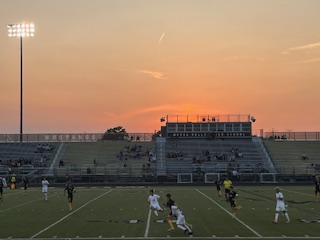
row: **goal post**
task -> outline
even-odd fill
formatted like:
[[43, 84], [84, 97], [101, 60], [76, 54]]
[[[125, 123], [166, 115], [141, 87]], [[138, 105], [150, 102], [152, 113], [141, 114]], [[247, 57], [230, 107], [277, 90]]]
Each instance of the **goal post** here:
[[260, 173], [260, 182], [263, 183], [274, 183], [278, 182], [276, 180], [276, 174], [274, 173]]
[[177, 177], [177, 182], [180, 183], [193, 183], [193, 178], [192, 173], [187, 173], [183, 174], [178, 174]]
[[218, 173], [206, 173], [205, 176], [205, 183], [215, 183], [215, 181], [220, 179], [220, 174]]

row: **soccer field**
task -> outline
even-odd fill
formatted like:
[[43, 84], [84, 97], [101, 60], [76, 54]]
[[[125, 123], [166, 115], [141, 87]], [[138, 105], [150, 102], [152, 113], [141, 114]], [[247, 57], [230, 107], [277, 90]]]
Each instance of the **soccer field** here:
[[239, 195], [237, 202], [244, 208], [237, 212], [237, 218], [232, 218], [230, 211], [230, 204], [222, 197], [217, 196], [215, 186], [178, 186], [174, 187], [160, 186], [153, 187], [160, 196], [160, 204], [166, 202], [165, 193], [171, 193], [172, 197], [183, 211], [187, 221], [193, 226], [193, 235], [184, 235], [182, 230], [177, 228], [173, 231], [167, 232], [168, 224], [164, 221], [169, 210], [159, 213], [159, 218], [150, 210], [147, 200], [150, 188], [146, 187], [118, 187], [114, 188], [106, 187], [87, 188], [77, 187], [74, 196], [74, 207], [72, 211], [69, 210], [66, 197], [63, 192], [63, 188], [49, 188], [49, 199], [45, 201], [40, 188], [30, 188], [26, 194], [23, 189], [5, 190], [4, 199], [0, 204], [0, 239], [7, 239], [27, 238], [46, 239], [186, 239], [320, 239], [320, 203], [315, 202], [314, 187], [310, 186], [285, 186], [281, 187], [288, 206], [288, 210], [292, 223], [286, 224], [284, 216], [280, 215], [278, 224], [273, 224], [275, 205], [275, 193], [274, 186], [236, 186], [235, 189]]

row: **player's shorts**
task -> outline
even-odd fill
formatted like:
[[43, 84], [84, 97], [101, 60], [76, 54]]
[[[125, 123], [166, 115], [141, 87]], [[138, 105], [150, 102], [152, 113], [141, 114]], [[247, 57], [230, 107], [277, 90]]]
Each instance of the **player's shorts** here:
[[230, 189], [225, 189], [225, 193], [227, 194], [230, 193]]
[[276, 211], [279, 212], [285, 211], [285, 206], [284, 202], [278, 202], [276, 205]]
[[216, 187], [218, 192], [219, 191], [221, 190], [221, 187], [219, 185]]
[[233, 200], [229, 200], [230, 202], [230, 204], [232, 208], [235, 207], [236, 207], [236, 202]]
[[185, 223], [185, 218], [183, 214], [180, 214], [178, 218], [177, 219], [176, 224], [179, 225], [184, 225]]
[[320, 187], [317, 186], [315, 189], [315, 192], [316, 194], [320, 192]]
[[154, 204], [150, 204], [150, 208], [151, 207], [157, 210], [160, 210], [161, 208], [159, 204], [160, 203], [152, 203]]

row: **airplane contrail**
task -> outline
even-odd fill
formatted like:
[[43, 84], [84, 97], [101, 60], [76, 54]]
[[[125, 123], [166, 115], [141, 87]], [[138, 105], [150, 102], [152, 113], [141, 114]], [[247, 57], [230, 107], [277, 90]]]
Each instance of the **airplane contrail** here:
[[165, 32], [164, 32], [158, 42], [158, 44], [160, 44], [165, 34]]

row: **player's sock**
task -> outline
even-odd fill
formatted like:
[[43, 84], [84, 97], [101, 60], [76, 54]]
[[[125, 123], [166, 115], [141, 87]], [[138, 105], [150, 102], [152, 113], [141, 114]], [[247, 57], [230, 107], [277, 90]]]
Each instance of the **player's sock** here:
[[156, 216], [158, 216], [158, 212], [155, 210], [154, 212]]
[[278, 221], [279, 213], [276, 213], [275, 216], [275, 221]]
[[44, 193], [45, 199], [46, 201], [48, 198], [48, 197], [47, 193]]
[[173, 225], [172, 220], [170, 218], [168, 221], [169, 226], [171, 227], [169, 228], [174, 228]]
[[285, 216], [287, 220], [287, 222], [290, 222], [290, 219], [288, 213], [285, 213]]
[[190, 234], [192, 231], [190, 227], [186, 225], [185, 227], [188, 231]]
[[186, 228], [181, 225], [177, 225], [177, 227], [183, 230], [186, 230]]

